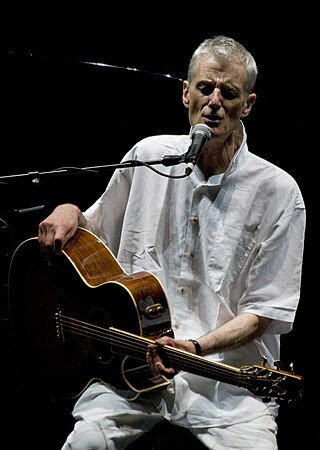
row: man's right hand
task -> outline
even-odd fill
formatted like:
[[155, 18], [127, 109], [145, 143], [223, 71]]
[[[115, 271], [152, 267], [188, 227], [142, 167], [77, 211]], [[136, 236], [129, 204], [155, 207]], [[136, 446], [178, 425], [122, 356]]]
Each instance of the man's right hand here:
[[81, 216], [81, 211], [78, 206], [70, 203], [62, 204], [56, 207], [50, 215], [39, 224], [38, 231], [38, 239], [41, 250], [48, 254], [55, 254], [60, 255], [66, 242], [74, 235], [79, 225], [79, 221]]

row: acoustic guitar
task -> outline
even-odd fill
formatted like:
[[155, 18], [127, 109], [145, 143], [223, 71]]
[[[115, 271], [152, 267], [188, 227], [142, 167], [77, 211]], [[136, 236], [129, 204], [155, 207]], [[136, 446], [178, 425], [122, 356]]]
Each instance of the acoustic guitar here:
[[[16, 377], [22, 389], [28, 389], [35, 381], [40, 395], [48, 395], [53, 399], [78, 397], [95, 379], [110, 383], [131, 393], [128, 400], [134, 400], [143, 394], [156, 389], [164, 389], [171, 383], [170, 379], [153, 372], [146, 363], [147, 346], [158, 337], [166, 335], [173, 336], [169, 306], [163, 287], [156, 276], [146, 271], [130, 274], [126, 273], [106, 245], [94, 234], [79, 227], [77, 231], [65, 246], [62, 255], [47, 260], [40, 250], [37, 237], [28, 238], [18, 246], [11, 259], [8, 283], [9, 312], [16, 357]], [[272, 398], [281, 401], [299, 400], [302, 396], [302, 376], [268, 367], [264, 364], [236, 367], [217, 362], [165, 345], [161, 353], [169, 365], [194, 374], [245, 388], [266, 401]]]

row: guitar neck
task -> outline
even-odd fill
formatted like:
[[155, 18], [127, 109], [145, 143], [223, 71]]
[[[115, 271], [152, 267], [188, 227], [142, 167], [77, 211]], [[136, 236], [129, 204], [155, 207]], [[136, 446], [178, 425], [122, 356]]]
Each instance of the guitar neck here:
[[[274, 397], [277, 401], [296, 401], [301, 399], [303, 395], [302, 381], [302, 377], [289, 372], [274, 369], [261, 365], [243, 366], [236, 368], [223, 363], [213, 361], [166, 345], [161, 348], [161, 356], [167, 365], [187, 372], [247, 389], [257, 396], [263, 397], [263, 401], [268, 402]], [[114, 328], [109, 328], [111, 344], [113, 351], [145, 361], [149, 344], [155, 341]]]

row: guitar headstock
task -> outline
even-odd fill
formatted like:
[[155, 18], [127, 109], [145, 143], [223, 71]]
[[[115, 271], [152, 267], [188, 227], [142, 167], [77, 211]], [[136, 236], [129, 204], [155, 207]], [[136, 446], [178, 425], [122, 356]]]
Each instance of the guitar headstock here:
[[261, 397], [264, 402], [269, 402], [273, 397], [278, 403], [285, 402], [289, 403], [301, 400], [303, 396], [303, 380], [302, 376], [281, 370], [273, 369], [263, 365], [256, 365], [252, 366], [242, 366], [240, 369], [241, 385], [249, 390], [254, 394]]

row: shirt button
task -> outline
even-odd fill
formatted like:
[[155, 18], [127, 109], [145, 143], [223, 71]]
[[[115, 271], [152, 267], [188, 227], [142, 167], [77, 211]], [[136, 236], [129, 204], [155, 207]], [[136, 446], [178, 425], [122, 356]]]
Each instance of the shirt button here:
[[174, 326], [175, 328], [176, 329], [180, 329], [181, 328], [181, 324], [177, 322], [177, 324], [176, 322]]
[[198, 224], [199, 222], [199, 217], [198, 216], [194, 216], [193, 219], [192, 218], [194, 224]]
[[187, 252], [186, 255], [187, 259], [191, 260], [193, 257], [193, 253], [191, 252]]
[[186, 293], [186, 289], [183, 287], [180, 288], [180, 293], [184, 295]]

